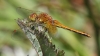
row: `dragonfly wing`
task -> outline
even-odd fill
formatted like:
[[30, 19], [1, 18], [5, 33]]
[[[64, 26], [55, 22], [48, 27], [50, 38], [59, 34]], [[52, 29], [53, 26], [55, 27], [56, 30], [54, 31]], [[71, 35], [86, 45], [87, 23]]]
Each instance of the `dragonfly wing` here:
[[52, 23], [51, 22], [47, 22], [46, 25], [47, 29], [50, 34], [55, 35], [57, 31], [57, 30], [56, 26], [52, 25]]
[[19, 14], [25, 17], [26, 18], [30, 17], [28, 16], [34, 13], [41, 13], [39, 11], [33, 10], [28, 9], [20, 7], [17, 7], [16, 10], [18, 13]]

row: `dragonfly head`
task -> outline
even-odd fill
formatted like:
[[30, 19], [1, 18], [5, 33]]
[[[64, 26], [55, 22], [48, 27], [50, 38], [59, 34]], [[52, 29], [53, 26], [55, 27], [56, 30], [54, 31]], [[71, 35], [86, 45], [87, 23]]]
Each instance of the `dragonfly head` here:
[[34, 13], [30, 15], [29, 18], [30, 20], [35, 21], [37, 17], [37, 15], [38, 14]]

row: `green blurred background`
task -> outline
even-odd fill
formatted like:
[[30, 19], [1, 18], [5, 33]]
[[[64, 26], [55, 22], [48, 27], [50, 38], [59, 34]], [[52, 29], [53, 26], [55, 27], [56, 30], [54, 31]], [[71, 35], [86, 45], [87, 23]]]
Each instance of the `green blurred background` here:
[[[66, 51], [65, 52], [65, 56], [98, 56], [100, 55], [99, 51], [100, 51], [99, 45], [100, 41], [99, 42], [100, 34], [100, 0], [0, 0], [0, 56], [25, 56], [29, 54], [29, 56], [34, 56], [36, 55], [34, 49], [32, 49], [32, 45], [29, 40], [28, 40], [23, 32], [17, 24], [15, 19], [21, 18], [22, 19], [26, 18], [27, 13], [22, 14], [19, 10], [16, 9], [19, 7], [21, 7], [29, 10], [33, 10], [45, 12], [52, 16], [53, 19], [57, 20], [63, 24], [71, 28], [73, 28], [81, 31], [86, 32], [91, 35], [91, 38], [86, 37], [76, 33], [66, 30], [59, 28], [58, 29], [57, 36], [52, 40], [54, 44], [55, 44], [58, 49]], [[18, 31], [14, 33], [13, 30], [17, 30]]]

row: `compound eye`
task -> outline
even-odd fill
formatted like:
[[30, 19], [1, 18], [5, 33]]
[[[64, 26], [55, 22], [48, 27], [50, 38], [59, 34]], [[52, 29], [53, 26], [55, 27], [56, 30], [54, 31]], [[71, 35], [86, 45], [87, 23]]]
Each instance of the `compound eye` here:
[[37, 16], [37, 15], [38, 14], [34, 13], [30, 15], [29, 18], [30, 20], [35, 21]]

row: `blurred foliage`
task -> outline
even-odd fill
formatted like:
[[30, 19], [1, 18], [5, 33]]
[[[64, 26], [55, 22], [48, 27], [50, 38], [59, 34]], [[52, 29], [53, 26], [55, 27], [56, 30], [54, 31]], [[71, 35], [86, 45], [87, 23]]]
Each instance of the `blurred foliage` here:
[[[23, 13], [18, 12], [17, 8], [20, 7], [30, 10], [33, 10], [45, 12], [52, 16], [52, 18], [57, 20], [67, 26], [78, 30], [89, 33], [91, 36], [91, 38], [86, 38], [86, 37], [69, 31], [59, 28], [57, 33], [52, 40], [56, 46], [58, 48], [65, 51], [65, 56], [97, 56], [99, 54], [100, 56], [100, 49], [98, 49], [99, 47], [100, 39], [100, 5], [100, 1], [98, 0], [0, 0], [0, 53], [2, 53], [4, 47], [7, 46], [13, 49], [17, 46], [19, 46], [23, 49], [27, 51], [28, 50], [29, 50], [32, 45], [28, 39], [27, 39], [25, 35], [19, 27], [16, 22], [15, 19], [22, 18], [23, 20], [27, 14], [28, 13], [21, 14]], [[14, 33], [13, 30], [16, 30], [17, 28], [17, 32]]]

